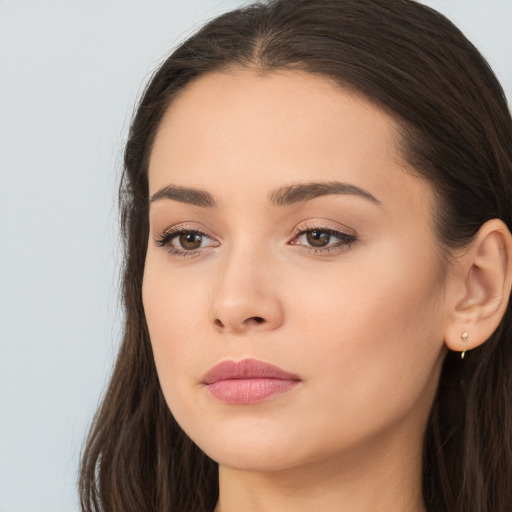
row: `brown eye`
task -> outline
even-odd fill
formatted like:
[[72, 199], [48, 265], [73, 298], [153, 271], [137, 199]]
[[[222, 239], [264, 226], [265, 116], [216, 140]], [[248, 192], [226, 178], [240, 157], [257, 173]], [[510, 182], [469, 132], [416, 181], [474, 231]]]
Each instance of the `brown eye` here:
[[350, 248], [357, 240], [356, 235], [332, 229], [320, 228], [304, 229], [288, 243], [302, 247], [302, 249], [310, 252], [316, 255], [325, 254], [331, 254]]
[[324, 231], [317, 230], [313, 230], [306, 233], [306, 239], [309, 244], [313, 247], [319, 248], [324, 247], [329, 244], [331, 238], [330, 234]]
[[183, 249], [190, 250], [195, 250], [201, 248], [202, 240], [203, 236], [201, 234], [189, 232], [181, 233], [178, 237], [179, 244]]
[[157, 246], [165, 248], [170, 255], [175, 256], [192, 256], [201, 254], [204, 250], [218, 247], [220, 243], [203, 232], [199, 231], [180, 228], [172, 229], [155, 238], [155, 242]]

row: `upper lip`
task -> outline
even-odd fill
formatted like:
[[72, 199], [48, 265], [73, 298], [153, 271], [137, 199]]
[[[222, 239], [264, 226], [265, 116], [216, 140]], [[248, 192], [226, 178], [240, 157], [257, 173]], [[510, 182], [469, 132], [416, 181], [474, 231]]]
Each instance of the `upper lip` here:
[[242, 379], [265, 378], [270, 378], [284, 380], [301, 380], [297, 375], [289, 373], [278, 367], [256, 359], [249, 358], [238, 361], [226, 360], [221, 362], [212, 367], [204, 376], [202, 380], [203, 384], [211, 384], [223, 380]]

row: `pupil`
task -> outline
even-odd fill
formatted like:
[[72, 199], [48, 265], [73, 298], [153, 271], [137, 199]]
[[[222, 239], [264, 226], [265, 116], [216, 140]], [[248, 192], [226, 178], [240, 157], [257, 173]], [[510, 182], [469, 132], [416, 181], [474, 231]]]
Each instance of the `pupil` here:
[[185, 249], [193, 250], [199, 248], [201, 245], [201, 235], [192, 233], [187, 233], [179, 235], [179, 241], [181, 246]]
[[330, 235], [328, 233], [321, 231], [315, 230], [307, 233], [307, 239], [309, 244], [314, 247], [324, 247], [329, 243], [330, 239]]

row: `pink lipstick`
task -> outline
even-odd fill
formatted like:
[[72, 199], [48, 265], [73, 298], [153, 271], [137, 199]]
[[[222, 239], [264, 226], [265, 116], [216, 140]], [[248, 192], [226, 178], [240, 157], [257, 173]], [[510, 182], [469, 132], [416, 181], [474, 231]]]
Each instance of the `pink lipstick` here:
[[298, 376], [287, 372], [280, 368], [255, 359], [246, 359], [239, 361], [226, 360], [216, 365], [204, 376], [202, 381], [211, 395], [219, 401], [230, 404], [253, 404], [263, 401], [272, 396], [288, 392], [299, 384], [301, 380]]

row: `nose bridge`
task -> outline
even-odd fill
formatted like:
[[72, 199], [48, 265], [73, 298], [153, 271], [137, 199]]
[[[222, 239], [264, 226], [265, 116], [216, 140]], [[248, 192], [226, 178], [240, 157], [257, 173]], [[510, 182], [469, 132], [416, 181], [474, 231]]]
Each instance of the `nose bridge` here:
[[220, 258], [219, 270], [213, 291], [209, 314], [210, 318], [216, 329], [225, 332], [242, 332], [250, 329], [263, 330], [274, 329], [282, 323], [283, 312], [278, 290], [274, 279], [276, 263], [273, 259], [271, 249], [263, 242], [257, 243], [249, 237], [244, 237], [244, 239], [232, 244]]

